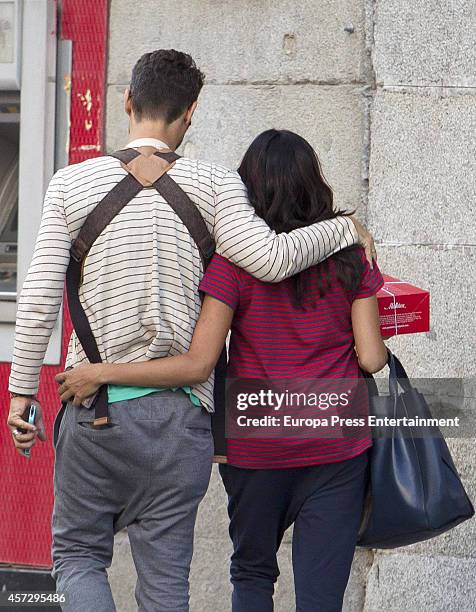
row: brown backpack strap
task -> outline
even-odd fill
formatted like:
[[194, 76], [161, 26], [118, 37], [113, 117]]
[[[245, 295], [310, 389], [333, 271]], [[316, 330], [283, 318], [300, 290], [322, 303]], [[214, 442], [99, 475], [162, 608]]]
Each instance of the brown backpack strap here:
[[114, 218], [125, 206], [134, 197], [144, 188], [132, 175], [128, 174], [100, 201], [86, 219], [76, 239], [73, 243], [71, 250], [71, 257], [77, 261], [81, 262], [84, 260], [93, 244], [99, 236]]
[[[132, 175], [128, 174], [102, 199], [88, 216], [70, 250], [71, 257], [66, 274], [66, 285], [69, 310], [74, 329], [88, 360], [92, 363], [101, 363], [102, 359], [86, 314], [82, 306], [79, 296], [79, 291], [82, 281], [82, 269], [84, 261], [92, 245], [102, 232], [112, 220], [143, 187]], [[91, 407], [95, 410], [94, 426], [108, 423], [108, 407], [107, 386], [103, 385], [99, 390]]]
[[136, 148], [130, 148], [119, 150], [111, 154], [111, 156], [116, 158], [126, 165], [135, 158], [136, 158], [139, 153], [147, 156], [153, 154], [163, 158], [170, 163], [172, 163], [180, 159], [180, 156], [174, 152], [168, 149], [162, 149], [158, 150], [154, 147], [140, 147]]
[[182, 188], [166, 173], [180, 157], [172, 151], [156, 150], [151, 154], [147, 155], [151, 148], [140, 147], [139, 152], [135, 149], [125, 149], [112, 154], [112, 156], [120, 160], [124, 168], [134, 176], [137, 180], [142, 181], [144, 186], [153, 186], [175, 212], [187, 229], [198, 249], [205, 269], [215, 251], [215, 243], [198, 208], [191, 200]]
[[[139, 151], [135, 149], [125, 149], [111, 155], [119, 160], [128, 173], [96, 206], [86, 219], [76, 239], [72, 244], [70, 261], [66, 275], [67, 297], [71, 319], [78, 338], [90, 363], [101, 363], [102, 359], [87, 317], [79, 298], [79, 290], [82, 280], [82, 267], [90, 249], [98, 237], [121, 210], [145, 187], [154, 187], [164, 198], [184, 224], [199, 250], [205, 269], [215, 250], [215, 242], [208, 230], [199, 210], [177, 183], [170, 178], [166, 173], [179, 157], [176, 153], [169, 151], [158, 151], [151, 147], [144, 147]], [[108, 407], [107, 386], [103, 385], [99, 390], [91, 407], [95, 409], [94, 426], [108, 423]]]
[[[82, 262], [77, 261], [71, 256], [66, 275], [66, 282], [67, 296], [69, 311], [75, 332], [90, 363], [101, 363], [102, 359], [95, 339], [85, 312], [79, 298], [79, 288], [81, 284], [82, 268]], [[108, 405], [107, 386], [103, 385], [99, 389], [91, 406], [95, 413], [94, 425], [100, 425], [108, 423]]]

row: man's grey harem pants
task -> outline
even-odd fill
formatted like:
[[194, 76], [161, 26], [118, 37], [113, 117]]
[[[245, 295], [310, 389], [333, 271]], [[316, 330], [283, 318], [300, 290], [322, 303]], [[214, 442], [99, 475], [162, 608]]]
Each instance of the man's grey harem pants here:
[[211, 470], [213, 450], [210, 416], [205, 410], [194, 406], [183, 391], [163, 391], [139, 398], [114, 403], [109, 406], [111, 426], [100, 430], [91, 428], [94, 412], [68, 404], [60, 427], [56, 450], [55, 475], [55, 498], [53, 518], [53, 575], [57, 582], [57, 591], [66, 595], [67, 601], [63, 608], [69, 612], [113, 612], [115, 608], [106, 572], [111, 563], [115, 532], [127, 528], [137, 575], [136, 598], [140, 612], [188, 612], [189, 585], [188, 580], [193, 547], [193, 533], [198, 505], [207, 491]]

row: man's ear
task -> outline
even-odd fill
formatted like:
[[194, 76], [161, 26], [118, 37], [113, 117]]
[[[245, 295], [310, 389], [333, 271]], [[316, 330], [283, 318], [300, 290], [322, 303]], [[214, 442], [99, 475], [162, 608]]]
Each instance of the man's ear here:
[[184, 122], [186, 123], [187, 127], [188, 128], [191, 124], [193, 115], [197, 107], [198, 102], [196, 99], [190, 106], [187, 110], [184, 116]]
[[124, 109], [127, 115], [131, 117], [132, 109], [132, 104], [130, 94], [130, 90], [131, 89], [127, 88], [124, 93]]

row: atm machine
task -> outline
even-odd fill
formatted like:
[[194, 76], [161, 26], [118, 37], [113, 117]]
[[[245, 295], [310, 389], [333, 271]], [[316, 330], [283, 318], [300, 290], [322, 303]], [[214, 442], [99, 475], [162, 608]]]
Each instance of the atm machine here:
[[[6, 418], [9, 399], [7, 388], [13, 345], [17, 297], [29, 266], [41, 219], [44, 194], [55, 169], [101, 154], [107, 35], [108, 0], [0, 0], [0, 390], [1, 420]], [[52, 482], [54, 453], [51, 442], [36, 445], [29, 462], [14, 451], [9, 432], [2, 422], [0, 426], [0, 591], [53, 591], [54, 584], [51, 578], [50, 529], [53, 497]], [[71, 327], [67, 312], [61, 312], [49, 345], [42, 374], [38, 399], [42, 403], [47, 430], [50, 434], [59, 403], [54, 375], [61, 371]], [[83, 105], [85, 91], [90, 96], [91, 104]]]
[[[56, 36], [56, 3], [49, 0], [0, 0], [0, 363], [0, 389], [3, 421], [8, 406], [7, 385], [9, 363], [11, 359], [17, 298], [30, 261], [42, 211], [42, 202], [47, 184], [54, 171], [55, 159], [55, 136], [57, 96], [56, 86], [57, 54], [60, 50]], [[0, 454], [0, 564], [0, 590], [51, 590], [55, 587], [48, 573], [38, 569], [27, 544], [24, 548], [8, 539], [15, 515], [29, 529], [33, 529], [39, 515], [31, 509], [37, 502], [41, 506], [45, 500], [37, 483], [39, 474], [52, 462], [48, 453], [37, 453], [36, 462], [28, 465], [12, 452], [10, 440], [2, 439]], [[61, 357], [61, 321], [50, 346], [48, 359], [50, 364], [59, 364]], [[12, 491], [15, 481], [19, 482], [16, 493]], [[36, 498], [27, 497], [28, 488]], [[31, 526], [27, 517], [31, 515]]]
[[[21, 31], [21, 3], [10, 0], [0, 0], [0, 299], [4, 302], [14, 302], [16, 298], [17, 280], [18, 222], [18, 188], [19, 166], [20, 127]], [[5, 307], [3, 319], [5, 318]]]
[[17, 249], [18, 227], [18, 182], [19, 160], [19, 96], [15, 95], [8, 100], [8, 96], [0, 97], [0, 243], [0, 292], [4, 300], [15, 300], [17, 279]]
[[[0, 361], [10, 360], [12, 345], [12, 324], [15, 318], [17, 292], [23, 281], [30, 260], [41, 215], [42, 201], [47, 184], [53, 173], [55, 164], [55, 112], [57, 93], [55, 84], [57, 63], [56, 16], [56, 4], [54, 0], [0, 0]], [[50, 359], [52, 364], [58, 357], [58, 349]]]

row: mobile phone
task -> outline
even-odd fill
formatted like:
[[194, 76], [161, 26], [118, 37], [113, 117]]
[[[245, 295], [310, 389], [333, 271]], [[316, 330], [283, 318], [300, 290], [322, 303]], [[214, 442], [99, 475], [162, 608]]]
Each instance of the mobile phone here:
[[[27, 407], [22, 415], [22, 420], [31, 424], [35, 424], [36, 419], [37, 411], [36, 405], [32, 403]], [[23, 454], [28, 457], [31, 449], [23, 449]], [[27, 433], [27, 430], [18, 428], [21, 433]]]

